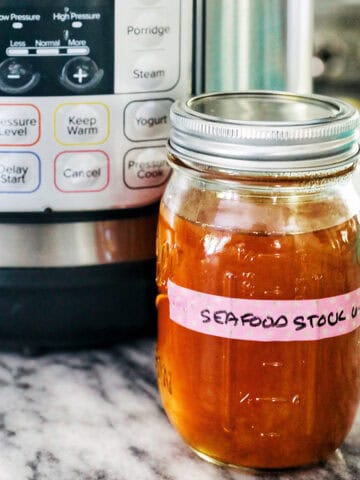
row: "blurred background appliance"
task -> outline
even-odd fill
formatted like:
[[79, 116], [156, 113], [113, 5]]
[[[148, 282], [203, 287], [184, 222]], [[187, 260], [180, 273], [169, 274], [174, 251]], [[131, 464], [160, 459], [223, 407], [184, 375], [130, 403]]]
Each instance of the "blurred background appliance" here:
[[337, 96], [346, 97], [355, 102], [360, 102], [360, 0], [316, 0], [315, 7], [314, 53], [313, 64], [314, 90], [319, 93]]
[[[360, 0], [316, 0], [315, 5], [315, 24], [314, 37], [313, 76], [314, 92], [342, 98], [352, 103], [360, 110]], [[360, 163], [357, 168], [353, 177], [355, 186], [360, 194]]]
[[[360, 108], [360, 0], [202, 0], [201, 5], [203, 22], [198, 25], [198, 31], [202, 30], [202, 35], [197, 35], [196, 92], [226, 90], [246, 90], [250, 89], [291, 91], [298, 93], [316, 93], [344, 98]], [[354, 177], [355, 184], [360, 192], [360, 165]]]
[[203, 0], [202, 5], [203, 17], [202, 30], [202, 35], [197, 35], [197, 91], [242, 90], [252, 89], [285, 90], [301, 93], [309, 93], [312, 89], [312, 60], [313, 40], [314, 0]]

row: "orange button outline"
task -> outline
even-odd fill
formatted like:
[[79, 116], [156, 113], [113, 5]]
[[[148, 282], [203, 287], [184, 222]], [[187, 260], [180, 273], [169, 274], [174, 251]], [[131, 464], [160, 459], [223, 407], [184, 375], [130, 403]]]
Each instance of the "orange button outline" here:
[[17, 143], [16, 144], [2, 143], [0, 141], [0, 147], [29, 147], [37, 144], [40, 140], [42, 132], [41, 117], [41, 111], [36, 105], [28, 103], [29, 104], [7, 103], [0, 103], [0, 108], [3, 106], [10, 107], [14, 106], [19, 107], [23, 107], [25, 106], [34, 108], [38, 115], [38, 121], [39, 125], [38, 132], [38, 136], [36, 140], [32, 143], [21, 144]]

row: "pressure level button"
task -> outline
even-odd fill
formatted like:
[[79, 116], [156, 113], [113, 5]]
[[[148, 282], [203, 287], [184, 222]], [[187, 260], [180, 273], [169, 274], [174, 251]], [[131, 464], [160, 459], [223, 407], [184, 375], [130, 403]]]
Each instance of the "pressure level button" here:
[[33, 66], [27, 60], [10, 58], [0, 63], [0, 90], [4, 92], [4, 93], [18, 95], [25, 94], [34, 88], [38, 83], [40, 79], [40, 74], [34, 71]]
[[60, 81], [63, 86], [69, 90], [76, 93], [82, 93], [94, 89], [102, 80], [104, 73], [90, 57], [76, 57], [68, 61], [64, 66], [61, 73]]

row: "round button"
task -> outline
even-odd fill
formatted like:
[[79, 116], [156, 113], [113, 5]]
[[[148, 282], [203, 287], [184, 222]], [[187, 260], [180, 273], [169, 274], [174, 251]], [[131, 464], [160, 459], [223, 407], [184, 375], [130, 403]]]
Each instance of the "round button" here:
[[156, 11], [152, 12], [147, 11], [135, 17], [133, 23], [128, 26], [128, 35], [133, 41], [137, 41], [145, 47], [154, 47], [163, 43], [171, 34], [171, 28], [170, 23], [167, 17], [165, 9], [156, 9]]
[[136, 148], [131, 150], [125, 155], [124, 176], [124, 181], [127, 187], [131, 189], [141, 189], [156, 188], [162, 186], [168, 180], [171, 170], [167, 160], [167, 154], [164, 147], [151, 147], [147, 148]]
[[74, 92], [88, 91], [96, 87], [100, 82], [104, 75], [104, 71], [98, 68], [97, 64], [89, 57], [77, 57], [71, 59], [65, 64], [61, 73], [60, 81], [66, 88]]
[[110, 173], [109, 168], [110, 159], [106, 153], [102, 151], [67, 151], [59, 154], [55, 160], [55, 184], [58, 189], [63, 192], [99, 192], [103, 190], [108, 186]]
[[91, 145], [105, 143], [110, 133], [110, 110], [105, 104], [99, 103], [66, 103], [58, 106], [55, 112], [55, 137], [58, 142], [64, 145]]
[[34, 72], [32, 64], [26, 60], [21, 59], [21, 60], [10, 58], [0, 63], [0, 90], [9, 94], [22, 94], [26, 93], [35, 87], [38, 83], [40, 79], [40, 73]]
[[157, 139], [163, 139], [167, 137], [169, 125], [169, 114], [172, 101], [169, 99], [161, 99], [157, 100], [135, 101], [130, 103], [125, 110], [125, 133], [128, 138], [134, 141]]
[[143, 55], [137, 60], [132, 71], [132, 79], [133, 83], [137, 85], [144, 90], [152, 90], [157, 88], [167, 81], [168, 74], [166, 64], [164, 60], [160, 55], [156, 55], [152, 53]]

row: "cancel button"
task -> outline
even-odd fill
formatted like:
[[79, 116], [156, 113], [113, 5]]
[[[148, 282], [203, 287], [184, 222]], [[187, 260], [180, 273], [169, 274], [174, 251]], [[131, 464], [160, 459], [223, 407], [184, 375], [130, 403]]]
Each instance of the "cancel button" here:
[[87, 151], [67, 151], [58, 155], [55, 161], [55, 184], [59, 191], [68, 193], [95, 192], [99, 192], [105, 189], [109, 183], [109, 158], [107, 154], [100, 150], [91, 150]]
[[101, 168], [94, 169], [90, 170], [75, 170], [71, 168], [66, 168], [64, 171], [64, 177], [70, 179], [96, 179], [101, 177]]

